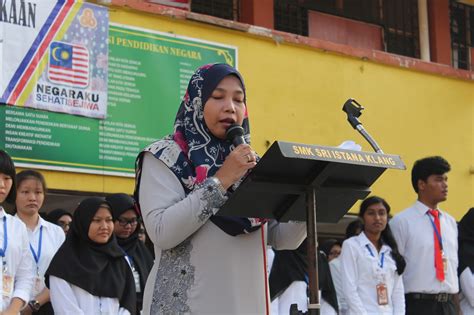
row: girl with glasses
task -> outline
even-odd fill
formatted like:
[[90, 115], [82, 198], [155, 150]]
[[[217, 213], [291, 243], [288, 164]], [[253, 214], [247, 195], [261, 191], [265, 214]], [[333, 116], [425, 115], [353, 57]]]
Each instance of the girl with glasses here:
[[123, 250], [134, 276], [135, 282], [135, 287], [137, 295], [137, 314], [142, 310], [143, 293], [148, 276], [153, 264], [153, 259], [149, 251], [144, 244], [140, 241], [138, 236], [141, 224], [139, 214], [135, 206], [135, 201], [129, 195], [122, 193], [118, 193], [106, 197], [106, 201], [110, 204], [115, 221], [114, 226], [114, 233], [117, 239], [119, 245]]

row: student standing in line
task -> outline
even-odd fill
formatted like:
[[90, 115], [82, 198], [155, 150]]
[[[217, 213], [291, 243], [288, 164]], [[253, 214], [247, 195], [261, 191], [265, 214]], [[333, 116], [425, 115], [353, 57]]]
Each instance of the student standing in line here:
[[[334, 285], [337, 294], [337, 298], [339, 309], [339, 315], [347, 315], [348, 309], [343, 293], [342, 283], [341, 258], [340, 260], [340, 253], [339, 256], [330, 260], [329, 264], [330, 270]], [[345, 239], [349, 239], [353, 236], [359, 235], [363, 229], [363, 224], [359, 216], [357, 219], [348, 224], [346, 228]]]
[[148, 249], [142, 241], [140, 241], [138, 235], [141, 224], [141, 219], [137, 210], [135, 200], [125, 193], [118, 193], [106, 197], [106, 201], [111, 205], [114, 219], [114, 233], [117, 239], [119, 246], [123, 249], [134, 276], [135, 282], [135, 287], [137, 295], [137, 314], [142, 310], [143, 293], [148, 276], [153, 264], [153, 259]]
[[28, 306], [22, 313], [26, 315], [30, 313], [39, 314], [52, 314], [53, 312], [50, 300], [49, 292], [44, 283], [44, 275], [54, 255], [64, 241], [65, 238], [63, 230], [58, 226], [46, 221], [40, 217], [39, 212], [44, 202], [46, 190], [46, 183], [42, 174], [33, 170], [24, 170], [16, 175], [17, 194], [15, 203], [16, 207], [16, 216], [26, 225], [29, 239], [29, 248], [30, 254], [35, 263], [31, 275], [34, 279], [33, 285], [30, 295]]
[[16, 173], [14, 163], [8, 154], [4, 151], [0, 149], [0, 260], [1, 264], [0, 268], [0, 286], [1, 290], [0, 307], [0, 311], [2, 315], [10, 315], [17, 314], [27, 306], [33, 282], [33, 278], [30, 271], [33, 270], [33, 262], [30, 256], [28, 235], [25, 225], [17, 218], [7, 214], [5, 210], [1, 205], [6, 201], [13, 204], [15, 202], [16, 192], [15, 179]]
[[54, 257], [46, 273], [46, 280], [50, 290], [51, 300], [55, 314], [62, 315], [67, 315], [71, 314], [78, 315], [101, 314], [120, 315], [136, 314], [136, 295], [133, 274], [125, 258], [125, 254], [119, 246], [113, 234], [113, 218], [110, 206], [103, 198], [92, 197], [82, 201], [74, 213], [72, 226], [65, 241]]
[[47, 220], [50, 222], [60, 226], [66, 235], [68, 231], [72, 222], [72, 214], [65, 210], [60, 208], [53, 210], [47, 214]]
[[327, 258], [328, 262], [329, 263], [340, 256], [341, 251], [342, 247], [342, 243], [339, 241], [335, 239], [328, 239], [321, 243], [320, 247], [321, 251], [323, 251]]
[[455, 315], [457, 311], [457, 295], [459, 288], [457, 273], [458, 263], [458, 234], [456, 220], [446, 212], [439, 209], [438, 204], [446, 200], [448, 192], [447, 174], [450, 170], [450, 164], [440, 156], [426, 158], [416, 161], [412, 169], [411, 177], [412, 185], [418, 196], [417, 201], [411, 206], [398, 214], [389, 222], [401, 253], [407, 261], [407, 267], [403, 277], [406, 297], [407, 315]]
[[471, 208], [463, 217], [459, 223], [458, 227], [459, 237], [459, 266], [458, 270], [460, 281], [460, 305], [463, 315], [474, 314], [474, 208]]
[[368, 315], [381, 314], [388, 315], [394, 314], [401, 315], [405, 314], [405, 303], [402, 276], [406, 263], [403, 257], [399, 254], [397, 246], [390, 229], [387, 224], [390, 207], [386, 201], [379, 197], [373, 196], [364, 200], [360, 207], [359, 216], [363, 221], [363, 231], [358, 235], [344, 241], [341, 256], [343, 293], [348, 307], [348, 314], [361, 315]]

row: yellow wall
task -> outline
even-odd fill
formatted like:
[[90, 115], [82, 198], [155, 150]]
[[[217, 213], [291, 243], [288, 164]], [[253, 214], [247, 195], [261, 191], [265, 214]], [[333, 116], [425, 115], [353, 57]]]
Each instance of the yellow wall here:
[[[396, 212], [412, 203], [416, 197], [410, 185], [410, 169], [416, 159], [430, 155], [442, 155], [452, 164], [452, 170], [449, 175], [449, 200], [441, 206], [459, 219], [469, 208], [474, 206], [474, 174], [469, 174], [469, 169], [474, 167], [474, 81], [465, 81], [383, 65], [300, 46], [276, 43], [269, 39], [253, 36], [246, 33], [194, 22], [173, 19], [114, 8], [111, 12], [111, 21], [230, 45], [238, 46], [238, 66], [246, 81], [253, 145], [257, 152], [264, 154], [268, 142], [279, 140], [326, 145], [337, 145], [347, 139], [352, 139], [364, 146], [362, 150], [371, 151], [371, 147], [350, 127], [341, 108], [345, 100], [352, 96], [366, 108], [360, 120], [386, 153], [401, 155], [409, 171], [387, 171], [373, 187], [373, 193], [385, 197]], [[50, 187], [54, 188], [102, 192], [133, 191], [133, 179], [50, 172], [45, 172]]]

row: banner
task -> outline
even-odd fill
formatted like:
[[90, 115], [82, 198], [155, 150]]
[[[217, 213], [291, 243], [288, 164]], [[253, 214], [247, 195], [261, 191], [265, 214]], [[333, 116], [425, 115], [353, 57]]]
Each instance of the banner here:
[[104, 119], [107, 113], [108, 44], [107, 42], [109, 17], [107, 8], [80, 1], [68, 0], [0, 0], [0, 103]]
[[13, 106], [0, 106], [0, 126], [6, 126], [0, 129], [0, 146], [6, 149], [18, 166], [50, 169], [55, 170], [124, 176], [133, 177], [135, 159], [140, 150], [156, 140], [173, 131], [174, 118], [191, 76], [198, 67], [209, 63], [224, 62], [237, 67], [237, 47], [148, 30], [121, 25], [111, 24], [109, 30], [108, 105], [107, 119], [101, 120]]

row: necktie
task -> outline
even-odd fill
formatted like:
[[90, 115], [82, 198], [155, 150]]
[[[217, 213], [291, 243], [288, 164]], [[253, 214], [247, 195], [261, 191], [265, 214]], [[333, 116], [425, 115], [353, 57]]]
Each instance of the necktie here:
[[443, 282], [445, 278], [444, 269], [442, 258], [441, 245], [440, 247], [441, 237], [441, 233], [439, 215], [439, 211], [435, 209], [434, 210], [430, 209], [428, 212], [434, 219], [434, 225], [437, 229], [433, 231], [434, 235], [434, 256], [436, 273], [436, 277], [439, 281]]

